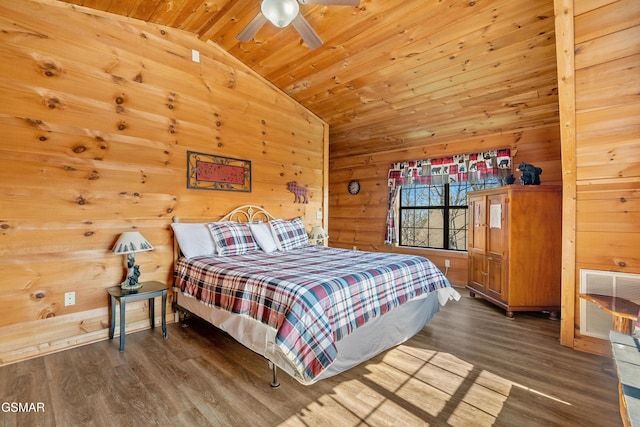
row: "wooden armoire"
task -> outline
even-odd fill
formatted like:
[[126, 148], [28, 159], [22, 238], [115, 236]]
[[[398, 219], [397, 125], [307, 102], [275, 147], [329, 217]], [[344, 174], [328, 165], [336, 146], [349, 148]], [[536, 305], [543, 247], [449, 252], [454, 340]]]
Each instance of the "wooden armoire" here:
[[467, 287], [472, 297], [479, 296], [505, 309], [507, 317], [513, 318], [516, 311], [549, 311], [551, 318], [559, 318], [561, 302], [561, 235], [562, 209], [561, 186], [521, 185], [516, 184], [469, 193], [469, 283]]

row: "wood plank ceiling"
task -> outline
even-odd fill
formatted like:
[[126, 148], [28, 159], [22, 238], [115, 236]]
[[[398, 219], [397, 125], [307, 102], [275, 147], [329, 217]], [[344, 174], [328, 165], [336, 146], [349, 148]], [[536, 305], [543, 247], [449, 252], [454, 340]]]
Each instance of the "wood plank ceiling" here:
[[505, 0], [361, 0], [360, 6], [300, 6], [301, 12], [325, 43], [319, 48], [310, 51], [292, 26], [280, 30], [267, 22], [250, 42], [240, 43], [234, 38], [260, 10], [260, 0], [64, 0], [71, 3], [193, 32], [202, 40], [215, 42], [330, 124], [330, 151], [332, 156], [344, 156], [404, 148], [433, 143], [450, 144], [473, 137], [512, 133], [524, 128], [544, 127], [558, 122], [558, 109], [553, 0], [529, 0], [525, 2]]

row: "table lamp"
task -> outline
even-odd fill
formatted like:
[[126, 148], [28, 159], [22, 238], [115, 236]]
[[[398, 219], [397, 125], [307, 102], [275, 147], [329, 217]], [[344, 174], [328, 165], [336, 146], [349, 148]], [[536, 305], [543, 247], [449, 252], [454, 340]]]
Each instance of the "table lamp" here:
[[132, 231], [130, 232], [123, 232], [118, 239], [112, 250], [114, 254], [128, 254], [127, 261], [126, 278], [120, 285], [121, 288], [125, 290], [134, 290], [139, 289], [142, 285], [137, 281], [140, 275], [139, 266], [135, 264], [135, 253], [138, 252], [153, 250], [153, 246], [137, 231]]
[[315, 241], [315, 245], [317, 245], [321, 244], [323, 239], [328, 239], [329, 236], [321, 226], [314, 226], [311, 231], [309, 235], [310, 242], [311, 241]]

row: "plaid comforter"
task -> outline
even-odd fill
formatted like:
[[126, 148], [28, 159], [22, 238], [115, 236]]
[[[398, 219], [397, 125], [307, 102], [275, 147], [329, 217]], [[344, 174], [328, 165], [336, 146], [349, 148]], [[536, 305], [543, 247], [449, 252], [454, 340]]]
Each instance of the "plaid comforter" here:
[[318, 246], [312, 246], [284, 252], [257, 253], [235, 256], [182, 258], [176, 266], [174, 286], [186, 295], [195, 297], [206, 304], [256, 319], [276, 329], [276, 344], [294, 364], [301, 378], [310, 381], [331, 364], [337, 355], [335, 343], [372, 318], [382, 315], [393, 308], [426, 293], [451, 285], [441, 271], [426, 258], [397, 254], [354, 251]]

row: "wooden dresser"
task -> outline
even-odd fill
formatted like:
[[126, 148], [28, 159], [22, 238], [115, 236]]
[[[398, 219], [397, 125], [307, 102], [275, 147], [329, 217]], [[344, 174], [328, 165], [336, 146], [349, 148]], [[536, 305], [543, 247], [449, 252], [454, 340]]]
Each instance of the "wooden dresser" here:
[[561, 187], [556, 186], [512, 185], [469, 193], [469, 282], [467, 286], [471, 296], [479, 296], [505, 309], [507, 317], [513, 318], [516, 311], [549, 311], [552, 318], [558, 318], [561, 304], [561, 222], [562, 210]]

